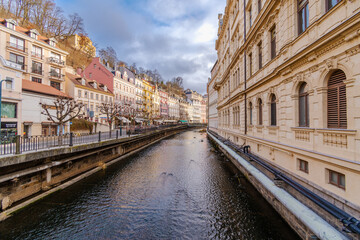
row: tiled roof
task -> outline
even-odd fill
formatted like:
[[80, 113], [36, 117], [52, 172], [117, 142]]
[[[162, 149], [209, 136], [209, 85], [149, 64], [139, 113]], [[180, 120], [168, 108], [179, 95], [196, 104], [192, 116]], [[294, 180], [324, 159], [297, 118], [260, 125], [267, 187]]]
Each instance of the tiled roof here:
[[[102, 92], [108, 94], [112, 94], [112, 93], [108, 86], [107, 88], [107, 91], [100, 87], [100, 85], [97, 81], [93, 80], [86, 79], [86, 78], [79, 75], [75, 75], [70, 73], [66, 73], [66, 77], [76, 85], [79, 86], [84, 86], [91, 89], [95, 89], [93, 90], [96, 91]], [[81, 78], [85, 79], [85, 85], [83, 85], [76, 79]], [[92, 82], [96, 82], [98, 87], [96, 88], [94, 88], [92, 84], [89, 84]]]
[[53, 87], [39, 83], [23, 79], [22, 82], [22, 89], [26, 91], [30, 91], [32, 92], [39, 93], [47, 95], [56, 96], [61, 96], [71, 98], [71, 97], [64, 93], [58, 90]]
[[127, 74], [128, 78], [132, 78], [135, 82], [135, 76], [133, 72], [127, 68], [125, 67], [120, 67], [118, 68], [120, 72], [124, 75], [125, 71]]
[[[19, 26], [15, 26], [15, 31], [20, 32], [18, 33], [23, 33], [24, 35], [29, 36], [29, 34], [28, 34], [31, 29], [24, 28]], [[38, 34], [37, 40], [42, 41], [40, 42], [48, 43], [46, 42], [50, 39], [49, 38], [39, 35]], [[4, 26], [5, 26], [5, 20], [7, 19], [0, 18], [0, 24]]]

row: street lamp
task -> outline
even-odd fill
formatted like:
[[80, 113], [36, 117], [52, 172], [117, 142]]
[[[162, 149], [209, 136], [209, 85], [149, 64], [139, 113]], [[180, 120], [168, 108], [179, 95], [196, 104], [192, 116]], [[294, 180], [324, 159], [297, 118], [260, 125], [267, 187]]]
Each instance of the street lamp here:
[[4, 81], [6, 82], [10, 82], [11, 84], [12, 80], [5, 79], [3, 80], [1, 80], [0, 83], [0, 138], [1, 136], [1, 116], [2, 100], [2, 84]]

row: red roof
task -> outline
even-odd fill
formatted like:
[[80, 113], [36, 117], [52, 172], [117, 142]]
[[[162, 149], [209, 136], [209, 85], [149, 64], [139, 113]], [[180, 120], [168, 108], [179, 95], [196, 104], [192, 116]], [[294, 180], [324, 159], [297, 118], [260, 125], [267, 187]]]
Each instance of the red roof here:
[[39, 83], [23, 79], [22, 82], [22, 89], [26, 91], [30, 91], [32, 92], [39, 93], [47, 95], [56, 96], [61, 96], [69, 98], [71, 98], [71, 97], [64, 93], [58, 90], [53, 87]]

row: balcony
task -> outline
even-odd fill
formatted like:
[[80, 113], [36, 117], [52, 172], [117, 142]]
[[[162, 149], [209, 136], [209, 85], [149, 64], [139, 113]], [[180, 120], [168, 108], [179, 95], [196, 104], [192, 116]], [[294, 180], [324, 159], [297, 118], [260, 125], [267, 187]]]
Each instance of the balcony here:
[[62, 60], [57, 58], [51, 57], [49, 57], [48, 60], [49, 63], [52, 64], [59, 66], [65, 66], [65, 61]]
[[26, 71], [26, 66], [25, 64], [21, 64], [13, 62], [9, 60], [5, 60], [2, 56], [0, 56], [0, 60], [2, 61], [4, 66], [17, 70], [24, 71]]
[[41, 53], [33, 52], [32, 50], [31, 55], [31, 56], [42, 60], [43, 59], [43, 55]]
[[49, 78], [57, 80], [64, 81], [64, 79], [65, 75], [63, 74], [57, 73], [59, 72], [50, 71], [49, 74]]
[[42, 69], [32, 68], [31, 73], [39, 75], [43, 75], [43, 70]]
[[15, 50], [22, 53], [26, 53], [27, 51], [27, 47], [26, 49], [24, 45], [19, 45], [15, 43], [9, 42], [8, 40], [7, 44], [7, 48], [13, 50]]

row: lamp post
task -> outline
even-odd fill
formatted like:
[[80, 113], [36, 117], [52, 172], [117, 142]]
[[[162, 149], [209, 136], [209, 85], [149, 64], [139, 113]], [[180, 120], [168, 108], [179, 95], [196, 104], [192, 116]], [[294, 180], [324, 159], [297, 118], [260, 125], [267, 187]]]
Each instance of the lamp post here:
[[4, 79], [5, 80], [1, 80], [0, 83], [0, 138], [1, 136], [1, 116], [2, 112], [1, 114], [2, 102], [2, 84], [4, 81], [7, 82], [12, 82], [12, 80]]

